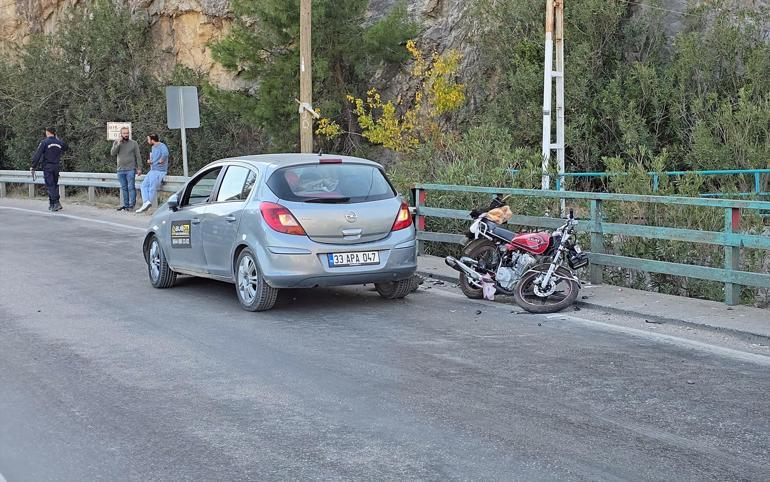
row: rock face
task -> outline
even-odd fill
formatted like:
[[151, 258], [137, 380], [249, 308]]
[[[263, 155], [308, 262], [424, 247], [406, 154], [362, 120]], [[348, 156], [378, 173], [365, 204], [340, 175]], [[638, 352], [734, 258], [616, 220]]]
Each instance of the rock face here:
[[[209, 72], [214, 82], [225, 87], [234, 87], [239, 84], [230, 74], [213, 61], [206, 43], [219, 38], [227, 32], [231, 23], [229, 0], [117, 0], [129, 7], [134, 14], [148, 18], [152, 26], [151, 31], [162, 55], [162, 66], [166, 69], [177, 63]], [[52, 33], [56, 28], [64, 10], [74, 5], [83, 4], [87, 0], [5, 0], [0, 5], [0, 52], [13, 44], [21, 44], [33, 33]], [[469, 30], [459, 26], [470, 1], [466, 0], [408, 0], [407, 5], [409, 13], [419, 20], [424, 29], [422, 39], [426, 46], [440, 50], [462, 47]], [[372, 22], [388, 13], [398, 0], [372, 0], [368, 15]]]
[[[680, 12], [684, 12], [693, 0], [660, 0], [656, 2], [637, 2], [641, 4], [636, 7], [638, 12], [654, 9], [662, 15], [665, 32], [668, 37], [672, 37], [677, 33], [683, 29], [685, 19]], [[731, 3], [735, 6], [752, 9], [770, 8], [770, 0], [732, 0]], [[696, 0], [700, 3], [706, 3], [710, 0]]]
[[[227, 32], [230, 25], [229, 0], [118, 0], [136, 15], [146, 17], [151, 23], [151, 34], [161, 55], [161, 66], [165, 71], [178, 62], [194, 69], [209, 72], [216, 83], [226, 87], [235, 87], [236, 83], [230, 74], [212, 60], [207, 43], [219, 38]], [[11, 45], [24, 43], [30, 34], [54, 32], [62, 14], [70, 6], [87, 3], [83, 0], [10, 0], [0, 4], [0, 53]]]
[[[231, 23], [229, 0], [115, 0], [129, 7], [134, 14], [148, 18], [152, 26], [152, 35], [161, 53], [162, 68], [167, 69], [177, 63], [208, 72], [214, 82], [224, 87], [238, 87], [239, 81], [213, 61], [206, 43], [219, 38], [227, 32]], [[407, 0], [406, 4], [409, 12], [423, 27], [420, 37], [421, 46], [427, 50], [443, 51], [450, 48], [459, 49], [464, 55], [464, 66], [468, 71], [476, 60], [470, 37], [477, 29], [470, 14], [471, 0]], [[83, 3], [89, 0], [0, 0], [0, 53], [10, 45], [23, 43], [31, 33], [50, 33], [56, 29], [63, 11], [70, 6]], [[690, 0], [663, 0], [656, 5], [667, 11], [665, 20], [667, 33], [672, 34], [682, 28], [681, 15], [674, 13], [685, 9]], [[387, 14], [399, 0], [371, 0], [368, 16], [372, 22]], [[770, 0], [732, 0], [737, 4], [757, 8], [770, 6]]]

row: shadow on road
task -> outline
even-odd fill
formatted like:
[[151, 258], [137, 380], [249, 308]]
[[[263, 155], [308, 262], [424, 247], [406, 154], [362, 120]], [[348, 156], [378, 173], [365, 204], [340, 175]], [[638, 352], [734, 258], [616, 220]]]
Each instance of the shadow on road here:
[[[406, 303], [420, 296], [419, 292], [411, 294], [403, 300], [385, 300], [378, 295], [373, 285], [369, 284], [365, 286], [297, 289], [282, 289], [279, 293], [278, 300], [272, 311], [278, 310], [287, 312], [313, 310], [338, 309], [345, 307], [355, 308], [374, 303], [384, 305], [396, 303]], [[219, 298], [222, 302], [238, 306], [238, 302], [234, 285], [229, 283], [191, 276], [179, 276], [174, 286], [171, 290], [183, 292], [190, 296], [199, 296], [209, 298]]]

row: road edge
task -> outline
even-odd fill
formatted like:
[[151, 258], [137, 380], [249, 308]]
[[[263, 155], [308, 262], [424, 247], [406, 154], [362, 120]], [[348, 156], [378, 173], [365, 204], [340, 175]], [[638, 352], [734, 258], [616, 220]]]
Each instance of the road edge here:
[[[656, 315], [652, 315], [636, 311], [611, 307], [585, 300], [577, 300], [576, 306], [603, 311], [618, 315], [629, 316], [686, 327], [704, 329], [718, 333], [723, 333], [733, 335], [750, 342], [759, 341], [770, 342], [770, 336], [763, 334], [745, 330], [709, 325], [707, 324]], [[454, 284], [458, 284], [458, 278], [445, 275], [440, 273], [418, 268], [417, 273], [420, 276], [427, 279], [433, 279]]]

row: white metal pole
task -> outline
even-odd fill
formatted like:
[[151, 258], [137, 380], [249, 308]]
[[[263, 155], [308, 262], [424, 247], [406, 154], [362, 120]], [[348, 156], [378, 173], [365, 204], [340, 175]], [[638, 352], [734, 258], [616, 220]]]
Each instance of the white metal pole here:
[[[557, 117], [556, 134], [556, 148], [560, 190], [565, 191], [565, 179], [563, 175], [565, 171], [565, 90], [564, 77], [565, 73], [564, 62], [564, 47], [563, 14], [564, 0], [554, 0], [555, 4], [555, 32], [556, 66], [555, 70], [556, 82], [556, 113]], [[565, 200], [561, 198], [561, 214], [565, 215]]]
[[180, 110], [179, 114], [180, 116], [181, 138], [182, 150], [183, 170], [183, 174], [186, 179], [188, 176], [188, 164], [187, 155], [186, 136], [184, 114], [184, 104], [182, 90], [183, 89], [179, 88], [179, 105]]
[[551, 108], [552, 86], [553, 54], [553, 0], [547, 0], [546, 10], [544, 76], [543, 118], [542, 171], [542, 189], [546, 190], [550, 189], [550, 178], [548, 174], [550, 161], [551, 127]]

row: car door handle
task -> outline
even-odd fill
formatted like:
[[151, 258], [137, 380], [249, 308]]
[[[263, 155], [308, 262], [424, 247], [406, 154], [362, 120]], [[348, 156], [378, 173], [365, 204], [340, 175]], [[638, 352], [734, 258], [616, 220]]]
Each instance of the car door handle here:
[[191, 221], [191, 223], [196, 225], [201, 223], [199, 222], [201, 222], [199, 218], [192, 218]]
[[236, 221], [236, 217], [231, 215], [230, 216], [226, 216], [225, 219], [226, 221], [231, 223]]

